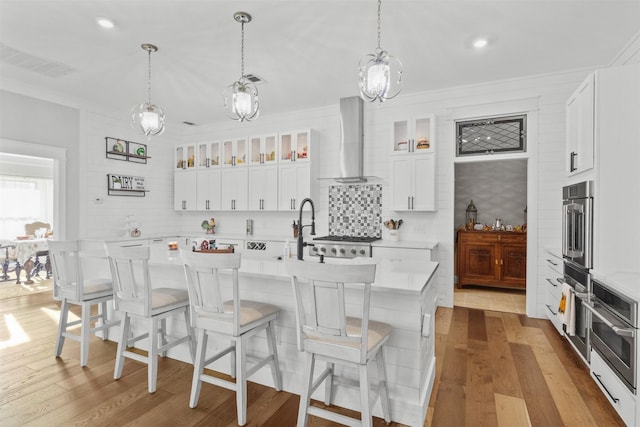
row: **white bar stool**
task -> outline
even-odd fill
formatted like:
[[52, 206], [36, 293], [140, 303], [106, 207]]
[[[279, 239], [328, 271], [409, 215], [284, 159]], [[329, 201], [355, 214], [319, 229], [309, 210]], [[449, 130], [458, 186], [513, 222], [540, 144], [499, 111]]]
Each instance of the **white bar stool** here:
[[[298, 349], [307, 353], [303, 387], [301, 393], [297, 425], [301, 427], [306, 426], [309, 414], [324, 418], [341, 424], [355, 426], [372, 426], [371, 408], [379, 396], [385, 421], [390, 424], [390, 405], [382, 347], [389, 337], [392, 329], [388, 324], [369, 320], [371, 284], [375, 281], [376, 264], [356, 265], [317, 263], [294, 260], [286, 260], [286, 269], [291, 276], [296, 303], [297, 335]], [[361, 420], [310, 405], [311, 394], [325, 381], [325, 404], [330, 405], [334, 378], [338, 381], [334, 371], [334, 363], [358, 368], [359, 382], [339, 381], [347, 385], [360, 386]], [[362, 312], [360, 318], [347, 317], [345, 302], [345, 283], [361, 291]], [[376, 386], [377, 392], [371, 400], [368, 366], [373, 359], [377, 360], [378, 382]], [[314, 371], [316, 359], [326, 362], [326, 368], [314, 381]]]
[[[269, 363], [276, 391], [282, 390], [282, 383], [277, 354], [274, 325], [279, 311], [278, 307], [265, 303], [240, 299], [238, 273], [241, 263], [240, 253], [222, 254], [195, 253], [181, 250], [181, 254], [185, 267], [191, 306], [192, 323], [197, 332], [197, 347], [189, 407], [196, 408], [199, 398], [202, 381], [235, 391], [237, 408], [237, 421], [240, 426], [245, 425], [247, 408], [247, 379], [260, 368]], [[247, 368], [247, 350], [249, 338], [262, 330], [266, 331], [268, 349], [269, 353], [267, 357], [257, 360], [253, 366]], [[231, 375], [236, 378], [235, 383], [203, 373], [204, 367], [231, 352]], [[232, 344], [206, 359], [207, 338], [209, 333], [221, 334], [231, 340]], [[234, 299], [224, 301], [219, 270], [228, 270]]]
[[[105, 244], [108, 259], [113, 279], [115, 309], [121, 313], [122, 323], [118, 344], [114, 374], [114, 379], [121, 378], [125, 357], [148, 364], [148, 392], [152, 393], [156, 392], [158, 355], [166, 356], [167, 350], [185, 342], [189, 343], [192, 361], [195, 349], [195, 342], [190, 321], [188, 293], [186, 289], [168, 288], [152, 288], [148, 263], [151, 249], [147, 246], [122, 247], [116, 244]], [[186, 335], [179, 337], [169, 337], [166, 332], [166, 318], [180, 313], [184, 315], [186, 330]], [[131, 317], [149, 320], [149, 329], [147, 333], [131, 338]], [[149, 337], [149, 347], [147, 357], [126, 349], [134, 343]], [[169, 342], [166, 338], [173, 338]]]
[[[55, 347], [55, 356], [60, 357], [66, 337], [67, 338], [80, 342], [80, 366], [84, 367], [88, 364], [90, 335], [98, 331], [104, 331], [102, 339], [107, 340], [109, 328], [119, 325], [120, 321], [110, 321], [107, 317], [107, 303], [113, 299], [112, 278], [85, 278], [79, 252], [79, 241], [48, 241], [49, 254], [53, 270], [53, 299], [61, 301], [60, 316]], [[69, 322], [69, 311], [72, 304], [82, 306], [81, 319]], [[79, 335], [69, 332], [69, 328], [78, 325], [82, 326]], [[91, 305], [98, 305], [98, 315], [91, 316]], [[95, 326], [91, 327], [91, 321], [95, 321]]]

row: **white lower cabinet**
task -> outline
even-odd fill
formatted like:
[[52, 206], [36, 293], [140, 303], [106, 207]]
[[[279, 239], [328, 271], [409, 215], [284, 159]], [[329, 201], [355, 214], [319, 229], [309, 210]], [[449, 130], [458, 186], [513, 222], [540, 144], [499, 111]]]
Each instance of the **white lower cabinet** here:
[[197, 190], [197, 175], [195, 171], [186, 171], [182, 172], [176, 172], [174, 175], [174, 210], [196, 210]]
[[219, 210], [221, 207], [221, 196], [220, 173], [220, 169], [197, 170], [197, 197], [196, 206], [197, 210]]
[[607, 399], [615, 409], [627, 426], [636, 426], [636, 400], [634, 396], [611, 369], [597, 352], [592, 349], [590, 360], [590, 372], [592, 377]]
[[395, 211], [435, 211], [435, 154], [427, 154], [425, 155], [401, 156], [392, 157], [391, 162], [391, 196], [392, 202], [391, 209]]
[[546, 253], [544, 274], [541, 278], [541, 285], [544, 290], [544, 296], [545, 312], [547, 316], [559, 333], [563, 336], [562, 322], [558, 315], [559, 302], [561, 298], [562, 290], [562, 281], [560, 280], [563, 276], [562, 269], [563, 269], [562, 260], [553, 255]]
[[257, 166], [249, 168], [248, 185], [248, 210], [274, 211], [278, 209], [278, 200], [277, 196], [278, 192], [278, 170], [277, 166]]
[[311, 168], [309, 163], [293, 162], [290, 164], [280, 165], [279, 170], [279, 185], [278, 210], [284, 211], [291, 210], [298, 210], [300, 204], [303, 199], [311, 196]]
[[247, 168], [230, 168], [222, 170], [221, 174], [221, 210], [248, 210], [248, 194], [247, 190], [248, 186], [248, 172]]

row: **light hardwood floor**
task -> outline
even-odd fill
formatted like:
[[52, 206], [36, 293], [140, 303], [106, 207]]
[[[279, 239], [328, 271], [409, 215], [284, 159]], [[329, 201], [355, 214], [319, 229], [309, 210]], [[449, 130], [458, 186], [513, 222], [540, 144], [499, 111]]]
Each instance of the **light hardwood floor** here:
[[526, 292], [522, 290], [476, 286], [466, 286], [462, 288], [454, 287], [454, 306], [513, 313], [526, 314]]
[[[196, 410], [188, 407], [192, 365], [169, 359], [160, 359], [157, 393], [147, 394], [147, 371], [145, 365], [127, 360], [121, 380], [112, 380], [116, 343], [92, 338], [88, 368], [79, 368], [79, 344], [68, 339], [60, 359], [52, 357], [59, 304], [53, 301], [49, 292], [0, 300], [0, 426], [112, 425], [195, 426], [236, 426], [235, 395], [230, 391], [205, 384]], [[436, 317], [437, 378], [428, 413], [427, 426], [574, 426], [623, 426], [621, 421], [591, 379], [586, 368], [548, 321], [528, 318], [522, 315], [464, 308], [439, 308]], [[294, 426], [297, 414], [298, 396], [250, 382], [248, 392], [248, 426]], [[311, 416], [311, 426], [335, 425]], [[375, 425], [384, 426], [383, 420], [375, 419]]]

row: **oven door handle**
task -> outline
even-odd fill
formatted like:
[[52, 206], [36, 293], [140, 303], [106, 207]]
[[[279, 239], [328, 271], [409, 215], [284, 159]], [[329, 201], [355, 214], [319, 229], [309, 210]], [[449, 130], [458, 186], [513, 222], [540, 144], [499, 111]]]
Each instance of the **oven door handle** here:
[[605, 325], [613, 330], [617, 335], [621, 336], [634, 337], [635, 335], [635, 330], [631, 328], [621, 328], [616, 326], [607, 319], [601, 314], [591, 305], [583, 301], [582, 305], [602, 321]]

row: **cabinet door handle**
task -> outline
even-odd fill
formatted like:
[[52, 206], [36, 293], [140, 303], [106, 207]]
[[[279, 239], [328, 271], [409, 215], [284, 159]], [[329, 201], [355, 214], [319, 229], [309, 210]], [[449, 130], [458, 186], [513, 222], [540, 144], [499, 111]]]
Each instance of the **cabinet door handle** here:
[[570, 172], [572, 172], [576, 170], [577, 168], [575, 164], [575, 160], [578, 154], [578, 153], [575, 152], [571, 152], [570, 157]]
[[408, 203], [407, 207], [409, 211], [411, 208], [411, 198], [412, 197], [408, 196]]
[[294, 163], [297, 159], [297, 154], [295, 150], [293, 150], [292, 153], [291, 159]]
[[182, 202], [182, 206], [183, 210], [186, 210], [186, 200], [183, 200]]
[[557, 315], [557, 312], [554, 312], [551, 306], [547, 304], [545, 304], [548, 310], [555, 316]]
[[411, 209], [414, 210], [414, 196], [412, 196], [411, 199]]
[[545, 280], [549, 282], [549, 284], [553, 286], [553, 287], [557, 287], [559, 285], [554, 283], [553, 282], [551, 279], [547, 278]]
[[613, 397], [613, 396], [606, 387], [601, 380], [601, 375], [597, 374], [594, 371], [594, 376], [600, 384], [602, 387], [613, 401], [615, 403], [616, 403], [620, 400], [617, 398]]
[[557, 263], [550, 259], [546, 259], [547, 262], [554, 266], [558, 266], [558, 263]]
[[500, 265], [503, 265], [504, 264], [503, 259], [500, 259]]
[[495, 264], [498, 265], [498, 259], [495, 259]]

